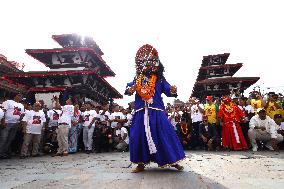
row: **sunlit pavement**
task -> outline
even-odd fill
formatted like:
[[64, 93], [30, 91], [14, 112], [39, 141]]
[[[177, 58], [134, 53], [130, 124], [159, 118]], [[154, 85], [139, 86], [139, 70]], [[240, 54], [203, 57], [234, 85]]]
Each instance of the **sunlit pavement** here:
[[71, 155], [67, 157], [53, 157], [47, 156], [24, 159], [15, 158], [8, 160], [0, 160], [0, 173], [1, 189], [12, 188], [26, 189], [69, 188], [79, 188], [83, 189], [90, 188], [121, 188], [125, 189], [150, 188], [166, 188], [183, 189], [187, 188], [191, 189], [204, 188], [221, 188], [248, 189], [255, 188], [260, 189], [279, 188], [283, 188], [284, 184], [284, 152], [277, 153], [277, 152], [262, 151], [254, 153], [250, 151], [248, 152], [220, 152], [186, 151], [187, 157], [182, 164], [186, 169], [181, 172], [177, 171], [171, 168], [167, 169], [159, 169], [155, 163], [148, 165], [144, 173], [130, 173], [135, 166], [130, 164], [129, 159], [129, 153], [111, 153], [91, 154], [87, 155], [82, 153]]

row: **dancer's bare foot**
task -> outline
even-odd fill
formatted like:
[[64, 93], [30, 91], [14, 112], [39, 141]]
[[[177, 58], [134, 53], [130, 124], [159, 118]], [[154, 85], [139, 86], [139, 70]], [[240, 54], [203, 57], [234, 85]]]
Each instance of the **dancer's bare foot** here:
[[132, 173], [136, 173], [143, 172], [145, 170], [145, 166], [142, 164], [138, 164], [138, 165], [133, 171], [132, 169]]
[[170, 167], [173, 167], [180, 171], [181, 171], [185, 168], [184, 167], [178, 164], [173, 165]]

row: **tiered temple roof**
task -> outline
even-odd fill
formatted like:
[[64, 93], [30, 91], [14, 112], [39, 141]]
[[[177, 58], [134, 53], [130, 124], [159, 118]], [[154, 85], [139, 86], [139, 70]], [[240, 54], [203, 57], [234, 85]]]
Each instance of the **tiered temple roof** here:
[[4, 90], [2, 91], [12, 92], [23, 93], [27, 92], [28, 87], [27, 86], [9, 79], [8, 80], [8, 76], [12, 75], [15, 73], [22, 73], [23, 71], [18, 69], [12, 62], [7, 60], [7, 58], [3, 55], [0, 54], [0, 89]]
[[[42, 93], [59, 92], [74, 95], [82, 94], [82, 95], [102, 104], [106, 103], [115, 98], [122, 98], [121, 94], [103, 78], [111, 76], [115, 76], [115, 74], [102, 58], [103, 52], [91, 37], [83, 37], [76, 34], [65, 34], [63, 35], [55, 35], [51, 37], [60, 44], [64, 48], [46, 49], [27, 49], [26, 53], [43, 63], [51, 69], [49, 71], [29, 72], [21, 72], [16, 70], [12, 67], [10, 68], [8, 64], [4, 66], [5, 72], [5, 80], [17, 83], [24, 83], [29, 94]], [[1, 60], [0, 69], [3, 62], [3, 65], [8, 63]]]
[[259, 80], [259, 77], [232, 77], [243, 65], [242, 63], [232, 64], [225, 64], [230, 54], [226, 53], [222, 54], [214, 55], [204, 56], [202, 62], [197, 78], [192, 91], [192, 96], [198, 97], [203, 99], [207, 96], [211, 95], [216, 97], [220, 97], [224, 95], [229, 95], [232, 89], [238, 88], [242, 92], [255, 83]]

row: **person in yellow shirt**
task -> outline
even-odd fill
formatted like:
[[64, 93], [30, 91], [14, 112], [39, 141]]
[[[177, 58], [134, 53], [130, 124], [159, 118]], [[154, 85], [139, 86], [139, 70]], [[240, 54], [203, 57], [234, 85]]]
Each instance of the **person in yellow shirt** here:
[[261, 95], [259, 93], [255, 92], [253, 92], [250, 96], [250, 103], [251, 105], [254, 109], [255, 115], [257, 111], [257, 109], [262, 108], [266, 105], [265, 104], [263, 100]]
[[211, 96], [207, 96], [206, 98], [207, 104], [205, 104], [204, 111], [204, 115], [207, 116], [208, 122], [210, 124], [213, 126], [215, 126], [217, 131], [218, 136], [221, 136], [222, 130], [222, 128], [217, 118], [218, 113], [219, 109], [218, 107], [220, 107], [215, 103], [213, 103], [213, 97]]
[[271, 119], [274, 119], [274, 115], [279, 114], [281, 111], [281, 107], [276, 103], [278, 96], [279, 95], [273, 94], [271, 95], [270, 95], [269, 99], [265, 107], [267, 114]]
[[211, 96], [207, 96], [206, 101], [207, 99], [207, 104], [205, 106], [204, 110], [205, 114], [208, 118], [208, 122], [211, 124], [215, 124], [216, 126], [217, 122], [217, 107], [213, 102], [213, 97]]

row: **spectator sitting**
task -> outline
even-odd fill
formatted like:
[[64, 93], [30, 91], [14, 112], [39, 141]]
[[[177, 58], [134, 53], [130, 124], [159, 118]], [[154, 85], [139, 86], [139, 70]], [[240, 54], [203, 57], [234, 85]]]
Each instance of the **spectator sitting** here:
[[276, 129], [276, 125], [274, 121], [270, 117], [266, 115], [266, 110], [262, 108], [261, 108], [257, 110], [258, 114], [251, 118], [250, 123], [249, 122], [250, 128], [248, 132], [248, 133], [253, 149], [253, 151], [257, 151], [258, 147], [256, 141], [257, 140], [259, 140], [263, 142], [266, 142], [266, 147], [270, 150], [278, 150], [277, 143], [279, 143], [283, 140], [283, 136], [277, 133]]
[[207, 150], [211, 151], [215, 148], [219, 150], [220, 146], [220, 139], [217, 132], [216, 126], [211, 124], [208, 122], [208, 118], [207, 116], [203, 116], [203, 120], [201, 124], [199, 126], [199, 133], [201, 144], [203, 144], [204, 149], [209, 149]]
[[122, 123], [118, 123], [116, 128], [116, 132], [118, 137], [118, 142], [117, 140], [118, 144], [114, 147], [119, 151], [125, 151], [127, 149], [129, 142], [129, 138], [127, 130], [125, 127], [122, 127]]
[[[283, 137], [284, 135], [284, 123], [283, 121], [282, 123], [283, 119], [281, 114], [275, 114], [274, 116], [274, 120], [276, 124], [276, 129], [277, 133], [282, 135]], [[279, 144], [282, 149], [284, 146], [284, 142], [281, 142], [281, 144]]]
[[188, 148], [192, 147], [192, 142], [191, 138], [192, 134], [192, 130], [190, 130], [190, 126], [186, 120], [185, 118], [182, 118], [180, 123], [177, 123], [176, 127], [177, 129], [177, 133], [181, 143], [184, 149], [190, 149]]

